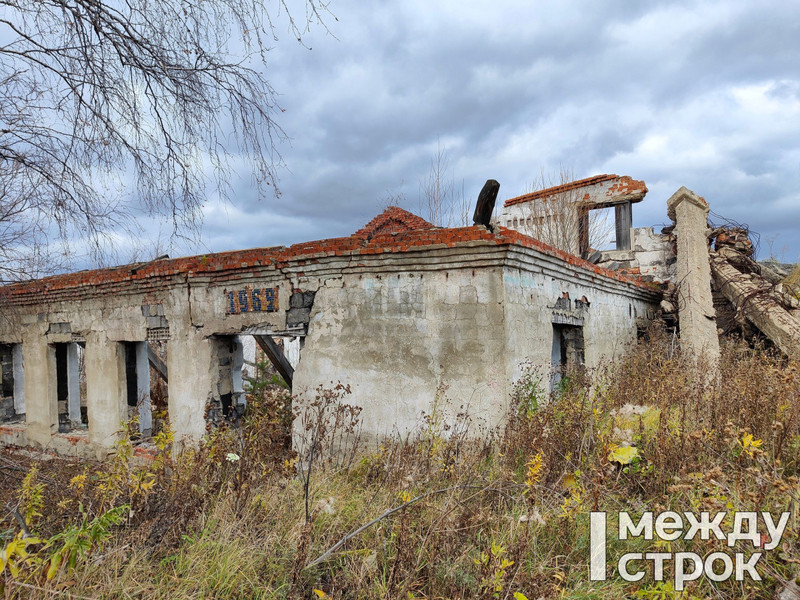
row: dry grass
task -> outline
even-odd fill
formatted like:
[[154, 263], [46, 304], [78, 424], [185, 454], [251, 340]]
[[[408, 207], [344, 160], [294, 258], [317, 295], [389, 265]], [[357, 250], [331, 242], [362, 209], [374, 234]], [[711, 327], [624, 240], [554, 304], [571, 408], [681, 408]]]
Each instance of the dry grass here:
[[[49, 583], [34, 569], [15, 579], [38, 589], [17, 586], [6, 574], [6, 594], [23, 597], [46, 597], [49, 589], [65, 597], [114, 598], [458, 598], [571, 598], [680, 597], [647, 577], [637, 585], [624, 582], [610, 569], [608, 582], [588, 582], [588, 511], [701, 510], [790, 510], [793, 520], [780, 548], [767, 553], [759, 564], [764, 581], [714, 584], [704, 579], [689, 585], [685, 598], [769, 598], [796, 574], [800, 556], [796, 526], [800, 437], [800, 377], [796, 365], [736, 342], [725, 344], [720, 382], [708, 390], [675, 352], [668, 336], [657, 330], [626, 359], [597, 373], [571, 373], [559, 393], [548, 399], [540, 391], [534, 370], [521, 382], [506, 429], [474, 439], [467, 427], [449, 430], [432, 418], [413, 442], [386, 441], [380, 448], [345, 466], [332, 459], [312, 465], [306, 518], [304, 480], [284, 445], [271, 443], [287, 422], [276, 419], [275, 400], [256, 405], [247, 428], [216, 433], [203, 450], [165, 468], [147, 499], [120, 498], [134, 506], [135, 514], [107, 544]], [[610, 451], [626, 438], [636, 445], [639, 455], [626, 467], [610, 460]], [[725, 542], [695, 540], [692, 549], [702, 554], [720, 548]], [[334, 409], [347, 399], [336, 392], [320, 405]], [[651, 551], [661, 543], [636, 540], [633, 551]], [[357, 533], [329, 556], [324, 553], [353, 531]], [[745, 450], [746, 435], [762, 444]], [[648, 405], [642, 415], [625, 405]], [[622, 550], [610, 542], [609, 556]], [[225, 458], [232, 452], [241, 458], [232, 462]]]

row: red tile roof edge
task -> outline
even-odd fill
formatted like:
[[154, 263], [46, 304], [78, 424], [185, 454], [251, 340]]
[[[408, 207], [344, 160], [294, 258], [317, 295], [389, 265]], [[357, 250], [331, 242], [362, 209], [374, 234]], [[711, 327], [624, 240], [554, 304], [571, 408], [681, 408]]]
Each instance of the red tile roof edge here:
[[352, 237], [365, 239], [369, 239], [378, 232], [386, 225], [394, 221], [401, 227], [393, 227], [392, 232], [410, 231], [424, 229], [431, 229], [436, 228], [436, 226], [422, 218], [408, 211], [397, 206], [390, 206], [374, 218], [361, 229], [355, 232]]
[[439, 228], [391, 233], [379, 233], [368, 241], [354, 237], [336, 238], [302, 243], [291, 246], [254, 249], [155, 261], [148, 263], [59, 275], [37, 280], [4, 286], [0, 291], [15, 297], [38, 291], [54, 291], [87, 286], [139, 281], [154, 277], [193, 276], [213, 275], [228, 270], [246, 270], [263, 266], [283, 267], [296, 260], [337, 256], [388, 254], [424, 249], [431, 246], [446, 247], [457, 247], [461, 244], [478, 241], [488, 242], [500, 245], [516, 245], [541, 251], [566, 263], [597, 275], [653, 291], [651, 286], [615, 271], [603, 268], [516, 231], [502, 227], [493, 234], [483, 227], [469, 226], [457, 228]]
[[498, 235], [503, 237], [507, 243], [538, 250], [544, 253], [560, 259], [571, 265], [591, 272], [591, 273], [633, 285], [639, 288], [654, 292], [658, 292], [653, 286], [634, 278], [629, 277], [619, 272], [602, 267], [576, 256], [544, 243], [537, 239], [508, 228], [500, 226]]

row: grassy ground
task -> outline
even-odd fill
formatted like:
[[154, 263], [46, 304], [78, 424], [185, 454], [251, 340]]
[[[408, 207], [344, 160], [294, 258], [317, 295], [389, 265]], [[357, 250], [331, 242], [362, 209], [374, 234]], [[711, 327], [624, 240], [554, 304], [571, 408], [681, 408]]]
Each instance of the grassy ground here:
[[[798, 471], [800, 467], [800, 375], [796, 366], [737, 342], [726, 344], [718, 383], [704, 387], [707, 376], [683, 363], [667, 334], [656, 331], [624, 361], [592, 374], [571, 374], [552, 399], [543, 395], [540, 375], [531, 369], [519, 383], [512, 416], [502, 431], [485, 431], [442, 392], [440, 406], [422, 420], [415, 440], [390, 441], [356, 456], [350, 452], [357, 439], [358, 410], [347, 407], [347, 389], [320, 390], [315, 409], [305, 420], [306, 448], [315, 447], [310, 470], [287, 451], [285, 433], [288, 416], [277, 390], [259, 390], [245, 428], [215, 432], [205, 447], [174, 462], [168, 458], [168, 439], [160, 440], [165, 452], [148, 468], [132, 466], [126, 442], [110, 464], [85, 466], [49, 461], [30, 477], [30, 460], [4, 454], [2, 496], [8, 507], [3, 583], [7, 597], [134, 598], [556, 598], [770, 598], [798, 575]], [[730, 550], [721, 539], [609, 541], [607, 581], [589, 582], [589, 511], [607, 511], [612, 527], [620, 509], [636, 514], [665, 510], [727, 512], [722, 529], [730, 532], [733, 511], [789, 511], [792, 517], [779, 547], [765, 552], [757, 566], [763, 581], [689, 582], [683, 595], [672, 589], [672, 567], [667, 564], [664, 583], [655, 582], [651, 570], [636, 584], [621, 580], [614, 567], [621, 553], [690, 550], [704, 556], [715, 551], [759, 552], [747, 541]], [[14, 506], [26, 522], [34, 543], [21, 542]]]

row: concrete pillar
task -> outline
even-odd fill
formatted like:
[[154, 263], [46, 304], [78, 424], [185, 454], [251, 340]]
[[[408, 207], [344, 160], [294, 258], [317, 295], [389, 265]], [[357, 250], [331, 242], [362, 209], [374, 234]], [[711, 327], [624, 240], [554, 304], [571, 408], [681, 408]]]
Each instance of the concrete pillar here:
[[57, 381], [56, 368], [55, 347], [47, 343], [47, 338], [37, 332], [33, 332], [23, 339], [22, 350], [22, 355], [26, 373], [24, 378], [25, 392], [27, 435], [30, 442], [44, 447], [48, 446], [51, 440], [51, 435], [58, 431]]
[[216, 387], [218, 364], [212, 364], [211, 342], [193, 329], [181, 330], [176, 329], [168, 342], [167, 363], [169, 373], [168, 392], [168, 406], [170, 422], [176, 441], [175, 448], [176, 452], [183, 446], [195, 446], [206, 432], [205, 410], [212, 388], [212, 383]]
[[68, 415], [71, 427], [76, 428], [82, 426], [81, 413], [80, 382], [79, 349], [78, 343], [69, 343], [67, 346], [67, 369], [68, 403]]
[[100, 455], [117, 441], [121, 435], [123, 422], [127, 419], [127, 391], [125, 379], [125, 355], [123, 345], [107, 338], [104, 332], [93, 331], [87, 334], [85, 356], [87, 392], [87, 407], [89, 426], [89, 441]]
[[246, 406], [246, 399], [243, 382], [244, 352], [244, 346], [240, 336], [236, 336], [234, 340], [233, 347], [232, 379], [233, 387], [233, 406]]
[[143, 433], [152, 432], [152, 410], [150, 396], [150, 371], [149, 366], [147, 342], [138, 342], [135, 344], [136, 366], [139, 425], [139, 431]]
[[682, 186], [667, 202], [669, 217], [676, 222], [675, 234], [677, 239], [677, 285], [681, 348], [686, 353], [710, 368], [709, 376], [714, 377], [719, 360], [720, 352], [711, 288], [711, 273], [707, 235], [707, 222], [709, 207], [705, 200]]
[[616, 250], [631, 250], [632, 228], [632, 203], [629, 201], [615, 206], [615, 218]]
[[[569, 248], [562, 248], [569, 253], [585, 258], [588, 253], [590, 242], [590, 226], [589, 213], [588, 209], [581, 207], [580, 209], [576, 209], [577, 219], [576, 225], [577, 229], [577, 246], [572, 246], [572, 235], [570, 231], [566, 232], [569, 239]], [[565, 220], [572, 216], [573, 211], [572, 207], [564, 207], [564, 213], [556, 216], [553, 218]], [[571, 218], [568, 222], [555, 225], [555, 227], [572, 227]]]
[[19, 415], [25, 414], [26, 410], [25, 401], [25, 377], [22, 344], [14, 344], [12, 350], [14, 388], [13, 392], [14, 398], [14, 405], [15, 413]]

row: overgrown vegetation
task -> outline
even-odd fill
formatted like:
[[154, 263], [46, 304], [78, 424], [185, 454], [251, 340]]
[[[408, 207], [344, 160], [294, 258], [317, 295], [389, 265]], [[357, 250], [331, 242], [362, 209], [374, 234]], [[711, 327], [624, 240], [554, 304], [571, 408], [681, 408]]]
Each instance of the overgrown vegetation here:
[[[68, 502], [48, 486], [38, 487], [41, 473], [32, 471], [21, 484], [17, 510], [32, 537], [19, 532], [18, 520], [8, 518], [2, 580], [8, 597], [46, 597], [45, 590], [93, 598], [492, 598], [770, 598], [799, 573], [800, 555], [797, 522], [800, 467], [800, 376], [797, 365], [735, 341], [725, 344], [719, 382], [711, 389], [685, 364], [664, 332], [656, 330], [624, 360], [594, 373], [570, 373], [550, 398], [533, 370], [520, 383], [507, 424], [500, 430], [482, 433], [467, 413], [448, 414], [445, 393], [414, 439], [388, 440], [356, 457], [358, 410], [347, 406], [347, 386], [320, 391], [314, 409], [297, 430], [306, 440], [295, 457], [288, 446], [286, 396], [278, 390], [259, 389], [242, 428], [217, 430], [200, 450], [171, 460], [166, 439], [156, 461], [136, 467], [131, 456], [84, 470]], [[651, 571], [639, 583], [624, 582], [612, 568], [619, 553], [690, 549], [702, 555], [727, 548], [722, 540], [663, 541], [609, 541], [609, 578], [603, 582], [589, 582], [589, 511], [664, 511], [791, 511], [791, 520], [779, 548], [765, 553], [758, 565], [763, 581], [690, 582], [683, 597], [668, 583], [654, 583]], [[38, 514], [72, 514], [57, 531], [40, 531]]]

